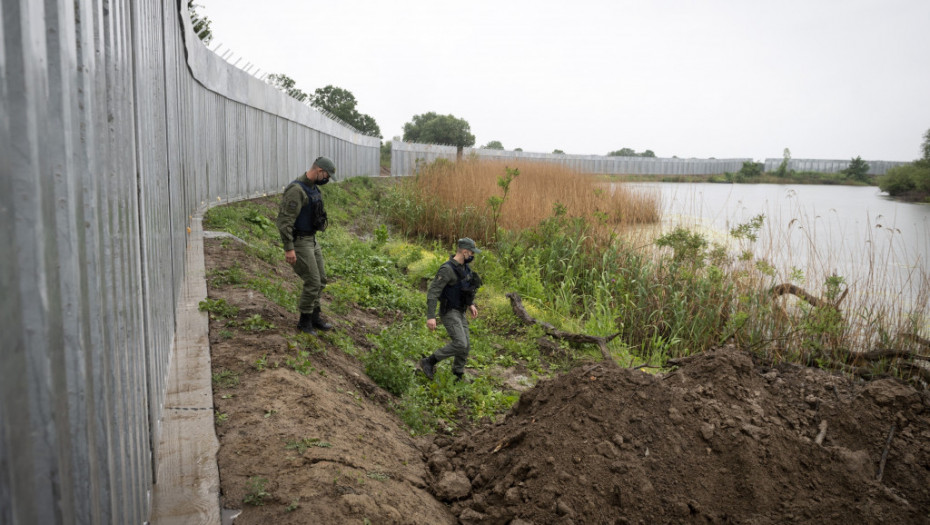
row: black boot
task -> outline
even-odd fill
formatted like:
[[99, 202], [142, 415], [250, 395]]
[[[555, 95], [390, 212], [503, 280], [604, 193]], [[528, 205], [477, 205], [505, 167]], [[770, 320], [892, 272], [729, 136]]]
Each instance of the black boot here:
[[467, 384], [468, 384], [472, 383], [471, 379], [467, 377], [464, 373], [461, 374], [457, 373], [453, 373], [456, 377], [455, 382], [461, 382]]
[[428, 379], [433, 380], [435, 371], [435, 366], [438, 361], [433, 354], [425, 358], [424, 358], [419, 361], [419, 367], [420, 369]]
[[313, 329], [312, 322], [312, 314], [300, 313], [299, 321], [297, 327], [299, 331], [312, 335], [317, 335], [317, 332]]
[[316, 307], [311, 316], [312, 327], [325, 331], [332, 330], [332, 325], [322, 320], [321, 315], [321, 311], [320, 307]]

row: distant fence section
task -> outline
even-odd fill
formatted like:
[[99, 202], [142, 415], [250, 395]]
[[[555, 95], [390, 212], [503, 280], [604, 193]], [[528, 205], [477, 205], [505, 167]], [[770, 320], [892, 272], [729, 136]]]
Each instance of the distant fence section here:
[[[800, 172], [806, 171], [824, 173], [836, 173], [846, 169], [852, 160], [824, 159], [789, 159], [787, 169]], [[889, 161], [866, 161], [870, 167], [869, 174], [874, 175], [884, 175], [890, 168], [902, 165], [909, 164], [907, 162]], [[764, 171], [769, 172], [773, 172], [777, 170], [783, 161], [783, 158], [766, 158], [764, 162]]]
[[142, 523], [148, 519], [169, 365], [191, 216], [210, 205], [279, 191], [321, 154], [334, 158], [338, 177], [379, 175], [379, 141], [337, 124], [220, 59], [195, 39], [183, 3], [176, 0], [80, 0], [70, 1], [2, 0], [0, 52], [0, 244], [6, 252], [0, 259], [0, 502], [0, 524]]
[[[582, 173], [628, 175], [712, 175], [738, 171], [744, 162], [753, 159], [693, 159], [603, 156], [541, 153], [474, 148], [463, 148], [463, 157], [475, 156], [481, 160], [539, 162], [560, 164]], [[391, 173], [396, 176], [406, 176], [414, 174], [419, 166], [441, 158], [455, 161], [457, 153], [456, 147], [402, 142], [396, 138], [392, 140]]]

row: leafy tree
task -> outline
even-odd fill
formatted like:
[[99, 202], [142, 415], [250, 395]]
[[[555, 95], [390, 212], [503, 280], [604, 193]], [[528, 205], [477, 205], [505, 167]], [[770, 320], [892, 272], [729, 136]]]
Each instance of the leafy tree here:
[[380, 150], [380, 163], [381, 167], [388, 168], [390, 167], [391, 160], [392, 142], [390, 141], [386, 141], [381, 145]]
[[485, 145], [481, 147], [484, 149], [488, 149], [503, 150], [505, 149], [501, 142], [496, 140], [494, 141], [490, 141]]
[[745, 161], [742, 166], [738, 173], [739, 176], [744, 179], [749, 179], [757, 177], [763, 175], [763, 164], [751, 161]]
[[295, 80], [284, 74], [269, 74], [265, 81], [292, 97], [301, 102], [307, 101], [308, 94], [297, 88]]
[[201, 16], [197, 13], [197, 9], [202, 6], [195, 4], [194, 0], [188, 0], [187, 7], [193, 28], [194, 31], [203, 42], [208, 45], [211, 42], [213, 37], [211, 28], [212, 20], [205, 16]]
[[618, 150], [609, 152], [606, 156], [612, 156], [633, 157], [638, 156], [636, 152], [631, 148], [624, 147]]
[[434, 112], [430, 112], [419, 115], [414, 115], [410, 122], [405, 123], [403, 141], [436, 144], [446, 144], [456, 146], [460, 155], [464, 147], [469, 147], [475, 145], [475, 137], [470, 131], [470, 124], [463, 119], [456, 118], [452, 115], [440, 115]]
[[631, 148], [624, 147], [618, 150], [608, 152], [607, 156], [634, 157], [641, 157], [652, 158], [656, 157], [655, 153], [652, 150], [648, 149], [641, 153], [637, 153], [636, 151]]
[[552, 153], [555, 154], [564, 154], [565, 152], [563, 150], [559, 149], [554, 149]]
[[923, 141], [921, 146], [921, 150], [922, 156], [918, 163], [925, 167], [930, 168], [930, 129], [928, 129], [923, 136]]
[[788, 167], [791, 156], [790, 150], [786, 147], [783, 152], [783, 159], [776, 171], [776, 175], [783, 178], [788, 175]]
[[523, 150], [523, 149], [519, 147], [517, 148], [516, 148], [512, 151], [517, 151], [522, 152]]
[[848, 179], [860, 182], [868, 182], [869, 180], [868, 171], [871, 169], [867, 162], [862, 160], [860, 155], [855, 158], [853, 158], [847, 168], [843, 172]]
[[357, 101], [354, 95], [348, 90], [330, 85], [321, 88], [317, 88], [311, 96], [310, 101], [312, 107], [323, 109], [361, 132], [374, 136], [381, 136], [380, 129], [374, 118], [369, 115], [359, 113], [356, 108]]

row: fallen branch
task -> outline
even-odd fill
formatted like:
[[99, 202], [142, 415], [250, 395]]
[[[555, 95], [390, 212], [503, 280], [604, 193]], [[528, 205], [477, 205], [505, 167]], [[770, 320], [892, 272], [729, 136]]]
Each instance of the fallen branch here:
[[886, 462], [887, 456], [894, 433], [896, 425], [892, 424], [889, 432], [883, 452], [881, 456], [879, 467], [876, 478], [877, 482], [881, 482]]
[[798, 286], [788, 283], [777, 285], [772, 288], [772, 294], [776, 297], [787, 294], [791, 294], [803, 299], [812, 306], [817, 307], [835, 307], [834, 305], [824, 300], [814, 296]]
[[596, 336], [566, 332], [558, 329], [549, 323], [537, 320], [530, 316], [523, 305], [521, 297], [518, 293], [513, 292], [506, 294], [511, 303], [514, 314], [525, 324], [531, 325], [535, 324], [541, 326], [550, 337], [576, 343], [587, 344], [596, 344], [601, 352], [604, 360], [610, 362], [613, 366], [618, 366], [611, 355], [606, 344], [621, 334], [619, 332], [606, 337]]

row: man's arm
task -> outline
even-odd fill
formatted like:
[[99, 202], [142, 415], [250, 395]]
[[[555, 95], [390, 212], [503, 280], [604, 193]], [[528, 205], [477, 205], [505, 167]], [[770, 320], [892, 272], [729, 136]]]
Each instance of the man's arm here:
[[452, 281], [456, 278], [454, 271], [447, 265], [443, 264], [440, 268], [429, 286], [427, 293], [427, 319], [435, 319], [436, 315], [436, 306], [444, 288]]
[[293, 241], [293, 230], [296, 219], [303, 205], [303, 201], [300, 197], [305, 197], [303, 190], [296, 184], [288, 188], [283, 195], [276, 220], [276, 225], [280, 234], [285, 252], [289, 252], [294, 250]]

